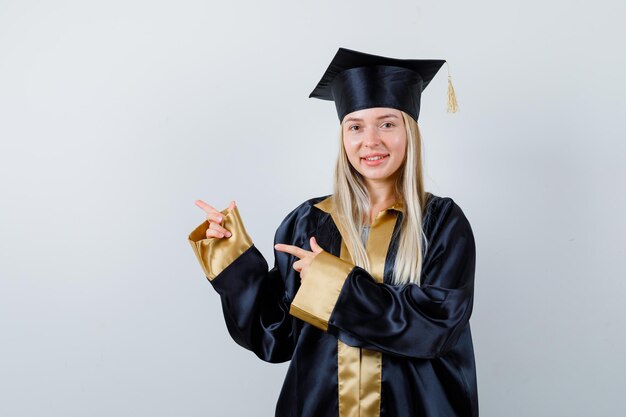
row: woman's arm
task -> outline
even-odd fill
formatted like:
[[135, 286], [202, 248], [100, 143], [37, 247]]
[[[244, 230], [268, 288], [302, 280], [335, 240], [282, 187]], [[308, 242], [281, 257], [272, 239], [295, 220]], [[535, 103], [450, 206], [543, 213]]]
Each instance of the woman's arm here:
[[422, 285], [410, 284], [399, 286], [377, 283], [367, 271], [342, 260], [327, 252], [323, 252], [315, 257], [291, 306], [291, 314], [309, 323], [336, 335], [347, 344], [396, 355], [421, 358], [431, 358], [443, 355], [454, 345], [461, 331], [466, 327], [472, 311], [475, 262], [475, 243], [470, 225], [460, 208], [450, 198], [439, 212], [433, 230], [421, 277]]
[[[291, 300], [286, 291], [287, 281], [295, 279], [291, 266], [292, 258], [287, 254], [275, 253], [275, 265], [269, 272], [266, 260], [254, 245], [246, 232], [237, 208], [231, 211], [223, 210], [224, 219], [222, 226], [231, 232], [232, 236], [228, 238], [206, 238], [206, 231], [210, 224], [206, 221], [195, 229], [189, 236], [189, 241], [209, 281], [220, 296], [225, 320], [229, 333], [238, 344], [252, 351], [262, 360], [270, 362], [284, 362], [291, 358], [297, 339], [298, 328], [295, 318], [287, 314]], [[298, 229], [295, 225], [304, 220], [298, 207], [284, 219], [275, 235], [275, 242], [287, 242], [302, 243], [294, 231]]]

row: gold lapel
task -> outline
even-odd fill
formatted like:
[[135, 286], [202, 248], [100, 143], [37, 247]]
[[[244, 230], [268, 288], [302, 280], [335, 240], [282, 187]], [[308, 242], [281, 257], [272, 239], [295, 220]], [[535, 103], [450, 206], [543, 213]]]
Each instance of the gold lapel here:
[[[382, 380], [382, 356], [381, 352], [349, 346], [338, 339], [338, 375], [339, 417], [380, 417], [381, 388]], [[377, 283], [383, 283], [385, 262], [397, 216], [394, 210], [403, 211], [402, 202], [397, 204], [379, 213], [370, 228], [366, 249], [370, 262], [370, 273]], [[332, 207], [332, 195], [315, 205], [321, 210], [330, 214], [342, 237], [340, 258], [354, 263], [347, 247], [345, 236], [347, 236]]]

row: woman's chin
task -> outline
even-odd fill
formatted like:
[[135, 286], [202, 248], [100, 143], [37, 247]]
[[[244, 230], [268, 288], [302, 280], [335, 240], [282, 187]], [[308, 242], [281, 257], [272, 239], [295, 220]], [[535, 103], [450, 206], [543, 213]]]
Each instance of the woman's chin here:
[[392, 179], [392, 175], [385, 171], [371, 172], [373, 171], [363, 170], [361, 174], [365, 180], [381, 182], [388, 181]]

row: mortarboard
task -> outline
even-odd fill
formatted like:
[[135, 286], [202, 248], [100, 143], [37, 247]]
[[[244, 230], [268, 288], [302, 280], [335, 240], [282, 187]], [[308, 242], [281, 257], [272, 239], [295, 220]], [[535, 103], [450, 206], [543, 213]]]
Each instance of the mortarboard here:
[[[340, 123], [345, 115], [354, 111], [374, 107], [387, 107], [399, 109], [409, 114], [417, 121], [420, 108], [421, 93], [446, 61], [431, 59], [397, 59], [368, 54], [340, 47], [335, 56], [321, 79], [309, 97], [335, 101]], [[457, 112], [456, 99], [450, 76], [448, 74], [448, 112]]]

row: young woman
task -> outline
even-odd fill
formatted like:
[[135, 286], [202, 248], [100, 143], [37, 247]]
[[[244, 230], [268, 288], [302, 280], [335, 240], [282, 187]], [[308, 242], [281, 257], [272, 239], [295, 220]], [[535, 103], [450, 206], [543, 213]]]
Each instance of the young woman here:
[[475, 365], [469, 322], [472, 310], [475, 261], [475, 242], [469, 222], [454, 200], [425, 192], [423, 184], [420, 136], [417, 121], [422, 91], [445, 61], [439, 60], [397, 60], [340, 48], [311, 97], [335, 101], [341, 127], [341, 140], [332, 195], [308, 199], [286, 216], [275, 235], [275, 264], [271, 271], [245, 230], [235, 202], [221, 212], [199, 199], [196, 204], [206, 212], [206, 219], [188, 238], [205, 274], [221, 298], [227, 327], [234, 341], [269, 362], [291, 361], [276, 409], [276, 417], [392, 417], [415, 416], [431, 417], [478, 416], [478, 407]]

